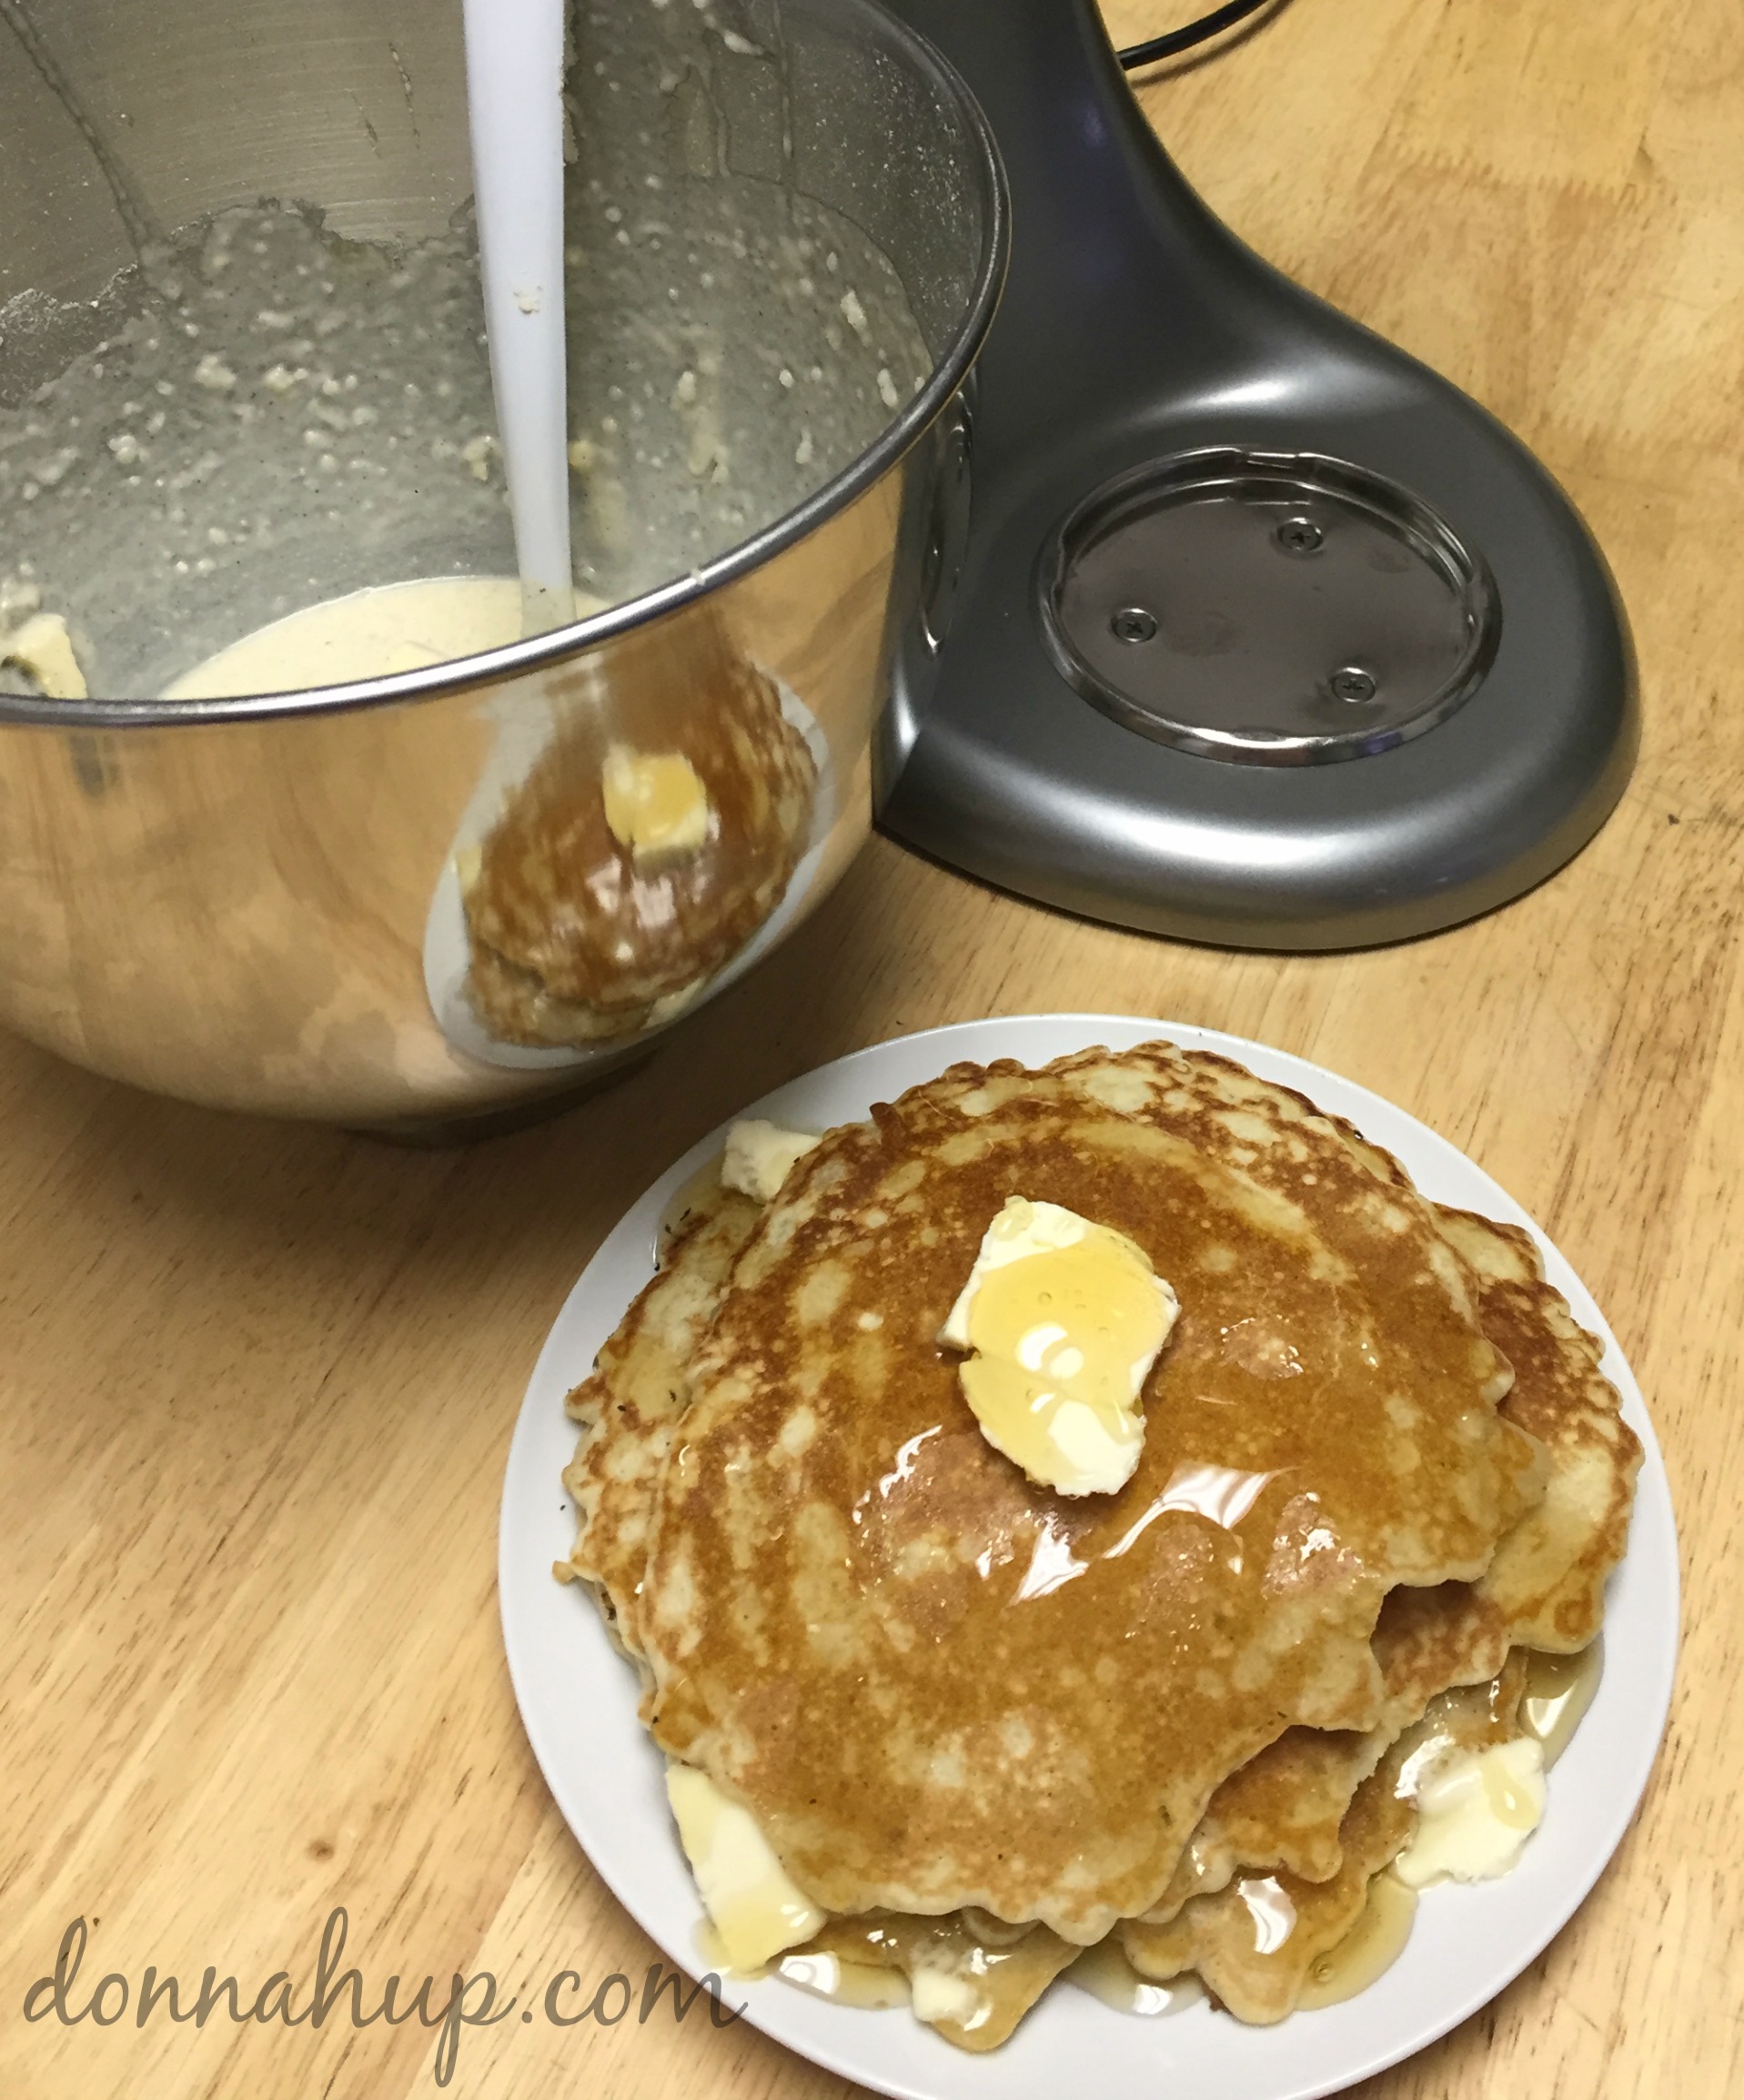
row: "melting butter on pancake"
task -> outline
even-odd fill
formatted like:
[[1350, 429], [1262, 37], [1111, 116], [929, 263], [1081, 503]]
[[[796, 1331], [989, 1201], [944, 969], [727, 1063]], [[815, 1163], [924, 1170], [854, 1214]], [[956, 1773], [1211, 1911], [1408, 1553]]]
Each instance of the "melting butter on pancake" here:
[[[1043, 1070], [962, 1067], [825, 1139], [795, 1167], [742, 1248], [691, 1368], [691, 1400], [660, 1479], [639, 1629], [656, 1689], [645, 1710], [657, 1742], [750, 1807], [795, 1883], [829, 1913], [983, 1911], [1086, 1944], [1158, 1900], [1215, 1787], [1292, 1724], [1366, 1731], [1380, 1721], [1386, 1692], [1368, 1642], [1384, 1597], [1397, 1585], [1475, 1578], [1541, 1491], [1535, 1445], [1497, 1415], [1509, 1373], [1480, 1330], [1467, 1271], [1412, 1190], [1385, 1186], [1312, 1105], [1224, 1061], [1156, 1045], [1118, 1057], [1089, 1052]], [[1075, 1503], [1036, 1489], [986, 1444], [935, 1341], [990, 1219], [1017, 1189], [1123, 1232], [1179, 1290], [1181, 1321], [1146, 1389], [1147, 1434], [1137, 1470], [1120, 1493]], [[1195, 1508], [1178, 1483], [1205, 1475], [1261, 1484], [1246, 1503]]]
[[1125, 1484], [1136, 1468], [1144, 1433], [1139, 1395], [1179, 1313], [1174, 1293], [1132, 1240], [1057, 1206], [1009, 1196], [983, 1235], [972, 1270], [940, 1332], [940, 1342], [968, 1353], [958, 1369], [965, 1398], [988, 1442], [1019, 1465], [1033, 1482], [1069, 1496], [1112, 1493]]
[[1410, 1843], [1395, 1863], [1395, 1870], [1406, 1885], [1416, 1890], [1441, 1879], [1470, 1881], [1497, 1878], [1513, 1866], [1524, 1843], [1541, 1821], [1546, 1802], [1543, 1748], [1528, 1736], [1476, 1750], [1458, 1749], [1441, 1753], [1416, 1780], [1412, 1795], [1417, 1812], [1417, 1827]]
[[704, 1773], [691, 1768], [670, 1764], [667, 1776], [668, 1797], [698, 1889], [732, 1968], [741, 1972], [754, 1971], [783, 1951], [809, 1939], [824, 1922], [823, 1915], [791, 1882], [751, 1815], [725, 1797]]
[[761, 1203], [772, 1199], [793, 1166], [820, 1141], [815, 1135], [792, 1131], [761, 1119], [736, 1121], [729, 1130], [719, 1175], [724, 1186], [740, 1192]]

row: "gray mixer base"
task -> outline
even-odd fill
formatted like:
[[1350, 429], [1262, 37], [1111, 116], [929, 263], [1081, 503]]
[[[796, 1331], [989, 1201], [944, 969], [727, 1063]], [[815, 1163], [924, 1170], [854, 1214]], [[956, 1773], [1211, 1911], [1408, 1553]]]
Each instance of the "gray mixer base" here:
[[986, 108], [1009, 165], [1015, 234], [1006, 297], [956, 420], [940, 438], [948, 467], [926, 531], [932, 604], [900, 654], [880, 818], [897, 838], [999, 886], [1096, 918], [1225, 945], [1308, 950], [1359, 945], [1429, 933], [1502, 904], [1553, 873], [1598, 829], [1624, 789], [1638, 738], [1628, 627], [1602, 558], [1567, 499], [1534, 459], [1486, 411], [1435, 374], [1292, 284], [1245, 248], [1204, 207], [1165, 157], [1126, 86], [1091, 0], [896, 0], [898, 10], [955, 62]]

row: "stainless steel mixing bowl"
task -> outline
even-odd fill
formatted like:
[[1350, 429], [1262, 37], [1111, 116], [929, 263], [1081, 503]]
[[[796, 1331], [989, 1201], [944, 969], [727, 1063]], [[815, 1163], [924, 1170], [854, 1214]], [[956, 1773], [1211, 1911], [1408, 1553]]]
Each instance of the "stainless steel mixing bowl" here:
[[[459, 661], [345, 687], [180, 702], [153, 697], [195, 659], [282, 614], [363, 585], [513, 569], [479, 335], [459, 0], [0, 0], [0, 624], [40, 606], [64, 614], [102, 698], [49, 699], [15, 663], [0, 689], [0, 1018], [97, 1071], [206, 1105], [380, 1126], [446, 1125], [576, 1085], [620, 1062], [757, 958], [826, 893], [865, 835], [892, 667], [934, 648], [966, 498], [966, 381], [998, 294], [1007, 230], [1001, 175], [985, 124], [934, 54], [865, 0], [720, 0], [707, 11], [633, 0], [573, 11], [568, 218], [578, 581], [611, 608], [575, 626]], [[735, 859], [681, 906], [710, 924], [692, 974], [673, 964], [594, 1005], [601, 924], [627, 954], [674, 898], [600, 831], [600, 770], [613, 752], [737, 753], [739, 789], [752, 793], [761, 745], [733, 709], [751, 692], [806, 782], [779, 864]], [[550, 914], [543, 930], [580, 974], [535, 985], [533, 1023], [502, 1023], [477, 995], [479, 869], [493, 855]], [[278, 229], [304, 254], [269, 305], [252, 280]]]

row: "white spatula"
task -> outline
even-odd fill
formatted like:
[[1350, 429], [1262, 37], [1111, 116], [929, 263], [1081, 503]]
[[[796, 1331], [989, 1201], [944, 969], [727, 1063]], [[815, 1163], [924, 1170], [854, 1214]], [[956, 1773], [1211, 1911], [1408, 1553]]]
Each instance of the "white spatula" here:
[[492, 381], [506, 464], [526, 634], [539, 633], [575, 617], [570, 529], [563, 237], [563, 116], [564, 0], [463, 0], [467, 72], [476, 199]]

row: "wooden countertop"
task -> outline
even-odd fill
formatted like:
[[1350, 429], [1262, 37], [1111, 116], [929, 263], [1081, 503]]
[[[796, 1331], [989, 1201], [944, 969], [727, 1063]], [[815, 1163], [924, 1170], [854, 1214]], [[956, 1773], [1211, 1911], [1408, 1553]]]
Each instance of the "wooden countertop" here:
[[[1362, 2088], [1374, 2100], [1709, 2095], [1744, 2089], [1737, 1960], [1744, 1919], [1743, 1752], [1726, 1719], [1739, 1655], [1740, 1505], [1728, 1469], [1744, 1437], [1744, 730], [1736, 666], [1744, 659], [1744, 22], [1734, 0], [1296, 0], [1221, 57], [1153, 76], [1144, 100], [1191, 178], [1263, 253], [1475, 391], [1537, 449], [1593, 520], [1631, 608], [1642, 661], [1647, 739], [1624, 805], [1576, 865], [1486, 922], [1396, 950], [1314, 960], [1217, 954], [1080, 924], [990, 894], [877, 842], [792, 945], [620, 1091], [552, 1125], [462, 1154], [408, 1155], [341, 1135], [225, 1120], [138, 1095], [0, 1038], [0, 1512], [5, 1639], [0, 1681], [0, 2091], [29, 2100], [399, 2096], [431, 2090], [432, 2037], [419, 2027], [277, 2027], [23, 2020], [24, 1997], [76, 1915], [90, 1921], [83, 1984], [114, 1972], [309, 1977], [323, 1919], [342, 1903], [365, 1976], [640, 1972], [653, 1952], [597, 1883], [550, 1803], [519, 1726], [501, 1654], [493, 1577], [499, 1483], [514, 1414], [540, 1337], [597, 1239], [659, 1168], [748, 1096], [851, 1046], [951, 1018], [1051, 1007], [1127, 1010], [1230, 1028], [1306, 1054], [1393, 1097], [1467, 1149], [1545, 1222], [1606, 1307], [1653, 1406], [1677, 1496], [1688, 1584], [1685, 1651], [1671, 1735], [1641, 1815], [1592, 1900], [1533, 1970], [1435, 2050]], [[744, 2028], [520, 2024], [469, 2034], [452, 2090], [473, 2095], [821, 2095], [850, 2090]], [[1185, 19], [1184, 0], [1117, 0], [1123, 39]]]

